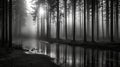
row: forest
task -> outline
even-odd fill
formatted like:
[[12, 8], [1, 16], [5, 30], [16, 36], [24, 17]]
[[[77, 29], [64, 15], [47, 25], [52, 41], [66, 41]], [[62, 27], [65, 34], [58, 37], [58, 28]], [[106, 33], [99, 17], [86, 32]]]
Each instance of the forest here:
[[2, 2], [1, 7], [3, 6], [5, 8], [1, 8], [1, 12], [3, 10], [2, 14], [0, 14], [1, 16], [0, 31], [1, 31], [0, 36], [2, 42], [17, 42], [14, 40], [18, 40], [19, 44], [21, 43], [21, 45], [23, 40], [24, 42], [24, 39], [29, 39], [29, 38], [33, 39], [50, 41], [51, 40], [56, 42], [59, 40], [63, 42], [80, 42], [78, 43], [90, 42], [94, 43], [95, 42], [103, 42], [108, 43], [115, 42], [119, 42], [120, 38], [120, 8], [120, 1], [118, 0], [73, 0], [12, 0], [8, 1], [6, 0]]
[[[19, 48], [23, 50], [27, 50], [29, 51], [25, 53], [27, 54], [35, 54], [46, 55], [51, 57], [54, 58], [54, 62], [63, 67], [120, 67], [120, 37], [120, 0], [0, 0], [0, 50], [1, 52], [1, 47], [3, 47], [7, 48], [7, 52], [15, 48]], [[1, 57], [0, 60], [1, 62]], [[30, 65], [32, 64], [27, 64]]]

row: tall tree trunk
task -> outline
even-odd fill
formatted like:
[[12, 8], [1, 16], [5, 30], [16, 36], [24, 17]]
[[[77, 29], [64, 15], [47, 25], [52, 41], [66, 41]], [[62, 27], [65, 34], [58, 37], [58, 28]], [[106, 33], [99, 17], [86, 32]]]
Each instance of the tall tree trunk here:
[[73, 6], [73, 11], [72, 9], [73, 13], [72, 16], [73, 14], [73, 41], [75, 41], [75, 33], [76, 33], [75, 29], [76, 23], [75, 19], [76, 15], [76, 0], [73, 0], [73, 4], [72, 2]]
[[7, 4], [8, 4], [7, 0], [4, 0], [3, 3], [3, 17], [2, 30], [2, 38], [3, 46], [7, 47], [5, 46], [8, 46], [4, 43], [7, 43], [7, 33], [8, 35], [7, 30], [7, 22], [8, 18], [7, 13]]
[[[72, 2], [73, 6], [73, 11], [72, 9], [73, 13], [72, 15], [73, 17], [73, 23], [72, 21], [73, 25], [73, 41], [75, 41], [75, 36], [76, 30], [75, 25], [76, 27], [76, 18], [75, 20], [76, 16], [76, 0], [73, 0], [73, 4]], [[75, 62], [75, 47], [73, 47], [72, 58], [73, 56], [72, 60], [73, 59], [72, 67], [76, 67]]]
[[[86, 32], [86, 38], [90, 39], [89, 37], [90, 35], [90, 29], [89, 31], [90, 25], [90, 0], [87, 0], [86, 3], [87, 4], [86, 7], [87, 14], [86, 17], [87, 15], [86, 19], [87, 23], [86, 21], [87, 26], [86, 29], [87, 27]], [[87, 40], [88, 39], [86, 39], [86, 40]]]
[[118, 41], [119, 37], [119, 31], [118, 33], [119, 29], [119, 21], [118, 23], [119, 19], [119, 16], [118, 18], [119, 14], [118, 11], [119, 13], [118, 4], [119, 4], [118, 0], [114, 0], [116, 1], [116, 29], [117, 33], [116, 31], [117, 39]]
[[104, 9], [104, 5], [103, 0], [102, 1], [102, 27], [101, 25], [102, 29], [102, 39], [103, 41], [105, 36], [104, 35], [104, 13], [103, 15]]
[[86, 17], [86, 10], [87, 6], [86, 8], [87, 4], [86, 5], [87, 1], [85, 0], [84, 1], [84, 42], [88, 41], [85, 39], [87, 39], [86, 36], [86, 20], [87, 22]]
[[65, 38], [67, 41], [67, 0], [65, 0], [64, 4], [65, 2]]
[[49, 36], [51, 39], [51, 12], [50, 10], [50, 15], [49, 22], [50, 20], [49, 25]]
[[[4, 6], [5, 10], [4, 13], [5, 11], [4, 16], [4, 41], [6, 44], [7, 36], [6, 38], [7, 30], [7, 26], [6, 28], [8, 18], [7, 20], [7, 0], [5, 0], [4, 4], [5, 8]], [[6, 45], [5, 44], [5, 46], [6, 46]]]
[[3, 19], [2, 24], [2, 46], [4, 46], [4, 25], [5, 19], [4, 21], [5, 15], [4, 16], [5, 12], [5, 5], [4, 7], [5, 3], [5, 0], [1, 0], [3, 1], [3, 8], [2, 6], [3, 10], [3, 14], [2, 17], [3, 17], [2, 21]]
[[48, 7], [47, 16], [46, 15], [47, 19], [47, 38], [49, 38], [50, 34], [50, 30], [49, 27], [50, 29], [49, 24], [50, 22], [49, 17], [50, 19], [49, 12], [50, 14], [49, 9]]
[[57, 29], [56, 33], [57, 39], [61, 38], [59, 36], [60, 32], [60, 28], [59, 15], [59, 0], [57, 0]]
[[9, 20], [8, 13], [9, 12], [8, 9], [8, 1], [6, 1], [5, 7], [6, 5], [5, 12], [5, 42], [8, 43], [8, 23], [9, 25], [8, 20]]
[[99, 42], [99, 15], [98, 12], [99, 14], [98, 10], [99, 11], [98, 7], [99, 9], [98, 4], [99, 1], [97, 0], [96, 3], [96, 7], [97, 17], [96, 21], [97, 19], [97, 39]]
[[111, 0], [111, 42], [114, 42], [113, 35], [113, 0]]
[[94, 37], [94, 29], [95, 17], [95, 0], [92, 0], [92, 42], [95, 42]]
[[109, 0], [106, 0], [106, 26], [107, 30], [106, 31], [107, 35], [107, 39], [109, 39], [109, 35], [110, 37], [109, 32]]
[[12, 0], [9, 0], [9, 48], [13, 47], [12, 46]]

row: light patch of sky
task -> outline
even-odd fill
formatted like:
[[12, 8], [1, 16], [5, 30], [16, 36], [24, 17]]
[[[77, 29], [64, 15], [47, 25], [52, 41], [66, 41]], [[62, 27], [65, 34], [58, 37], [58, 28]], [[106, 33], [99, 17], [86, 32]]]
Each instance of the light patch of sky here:
[[32, 7], [36, 7], [35, 6], [34, 2], [37, 0], [32, 1], [34, 0], [25, 0], [27, 11], [27, 13], [31, 13], [35, 11], [34, 10]]

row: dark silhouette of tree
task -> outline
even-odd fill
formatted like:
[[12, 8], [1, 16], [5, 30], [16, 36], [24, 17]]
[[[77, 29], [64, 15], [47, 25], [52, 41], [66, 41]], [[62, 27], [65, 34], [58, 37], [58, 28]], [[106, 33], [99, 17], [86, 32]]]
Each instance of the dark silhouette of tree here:
[[[46, 7], [46, 17], [47, 29], [46, 34], [46, 38], [49, 38], [50, 30], [50, 8], [49, 10], [50, 7]], [[48, 4], [46, 5], [48, 6]]]
[[75, 20], [76, 14], [76, 0], [71, 1], [74, 3], [72, 3], [73, 9], [72, 8], [73, 14], [73, 41], [75, 41], [75, 34], [76, 30], [75, 32], [76, 20], [75, 22], [76, 18]]
[[50, 38], [50, 11], [48, 6], [47, 17], [47, 38]]
[[[85, 23], [89, 26], [87, 26], [88, 28], [87, 29], [87, 33], [85, 34], [88, 34], [88, 38], [90, 33], [89, 27], [90, 25], [90, 7], [91, 3], [90, 0], [88, 0], [86, 1], [87, 5], [86, 7], [87, 15], [87, 19], [86, 17], [87, 22]], [[87, 36], [86, 35], [86, 37], [87, 37]], [[87, 39], [86, 38], [86, 40], [87, 40]]]
[[4, 25], [5, 19], [4, 21], [5, 15], [4, 14], [5, 10], [4, 12], [5, 8], [5, 5], [4, 7], [5, 3], [3, 2], [6, 2], [2, 0], [3, 5], [2, 8], [3, 12], [2, 10], [3, 14], [2, 17], [3, 17], [2, 21], [3, 19], [2, 24], [2, 47], [4, 44], [4, 38], [5, 40], [4, 35]]
[[59, 0], [57, 0], [57, 29], [56, 34], [58, 40], [60, 37], [60, 26], [59, 13]]
[[92, 42], [95, 42], [94, 37], [94, 30], [95, 26], [94, 28], [95, 18], [95, 0], [92, 0]]
[[109, 0], [106, 0], [106, 25], [107, 31], [106, 29], [107, 34], [107, 38], [109, 38], [110, 34], [109, 33], [109, 21], [110, 23], [109, 18], [110, 20], [109, 15]]
[[117, 41], [119, 38], [119, 7], [118, 9], [119, 0], [115, 0], [116, 2], [116, 29], [117, 33], [116, 31]]
[[9, 24], [8, 22], [9, 26], [8, 25], [9, 29], [9, 38], [8, 36], [9, 40], [9, 46], [7, 47], [12, 48], [12, 0], [9, 0]]
[[86, 22], [87, 22], [86, 18], [87, 14], [86, 15], [87, 6], [87, 2], [88, 1], [84, 0], [84, 42], [88, 41], [85, 39], [87, 39], [86, 32]]
[[66, 2], [64, 2], [65, 6], [65, 37], [67, 40], [67, 0], [63, 0]]
[[2, 45], [0, 46], [6, 47], [4, 48], [9, 49], [11, 47], [12, 43], [12, 31], [11, 33], [12, 29], [12, 14], [11, 16], [12, 12], [11, 14], [12, 10], [11, 7], [12, 9], [12, 0], [7, 1], [9, 0], [3, 0], [1, 1], [2, 3], [2, 14], [3, 12], [2, 17], [3, 17], [2, 20]]
[[[9, 9], [9, 4], [10, 0], [9, 2], [6, 0], [4, 0], [3, 2], [2, 0], [3, 6], [2, 5], [3, 10], [2, 8], [3, 12], [2, 10], [3, 14], [2, 17], [3, 17], [2, 21], [3, 19], [2, 24], [2, 42], [3, 46], [7, 46], [8, 46], [10, 39], [9, 40], [10, 36], [11, 35], [9, 35], [11, 30], [9, 29], [10, 25], [9, 18], [10, 20], [10, 17], [9, 12], [10, 14]], [[6, 44], [7, 44], [8, 45], [6, 45]]]
[[99, 1], [97, 0], [96, 3], [96, 11], [97, 15], [95, 16], [97, 16], [96, 21], [97, 19], [97, 39], [99, 42], [99, 9], [98, 11], [99, 7], [98, 5]]
[[[2, 26], [3, 18], [3, 0], [1, 0], [0, 3], [0, 42], [2, 42], [2, 28], [3, 24]], [[0, 45], [1, 47], [2, 45], [3, 44]]]
[[115, 1], [111, 0], [111, 42], [113, 42], [114, 41], [113, 36], [113, 2]]
[[103, 3], [101, 5], [102, 9], [101, 8], [102, 16], [102, 20], [101, 18], [102, 22], [102, 27], [101, 25], [102, 29], [102, 39], [100, 40], [104, 40], [104, 22], [103, 17], [104, 19], [103, 10], [103, 6], [104, 8], [103, 4], [104, 4], [103, 1], [104, 0], [100, 1]]

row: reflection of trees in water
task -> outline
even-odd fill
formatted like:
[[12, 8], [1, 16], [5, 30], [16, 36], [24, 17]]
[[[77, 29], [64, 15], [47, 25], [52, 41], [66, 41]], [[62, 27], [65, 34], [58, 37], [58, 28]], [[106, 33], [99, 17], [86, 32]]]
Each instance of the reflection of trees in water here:
[[[41, 41], [39, 41], [39, 46], [38, 50], [40, 50], [35, 53], [40, 54], [42, 54], [50, 56], [50, 57], [55, 58], [54, 61], [55, 62], [60, 65], [62, 66], [71, 67], [75, 64], [76, 67], [85, 66], [92, 66], [90, 67], [94, 66], [98, 67], [103, 65], [106, 66], [111, 66], [111, 64], [108, 64], [109, 62], [115, 64], [118, 60], [119, 59], [115, 58], [117, 54], [119, 57], [119, 52], [118, 52], [115, 50], [106, 49], [100, 48], [98, 48], [94, 47], [96, 48], [84, 47], [76, 46], [72, 46], [65, 44], [49, 43]], [[26, 43], [28, 43], [27, 40]], [[75, 51], [75, 53], [72, 52]], [[34, 54], [34, 49], [33, 52]]]

